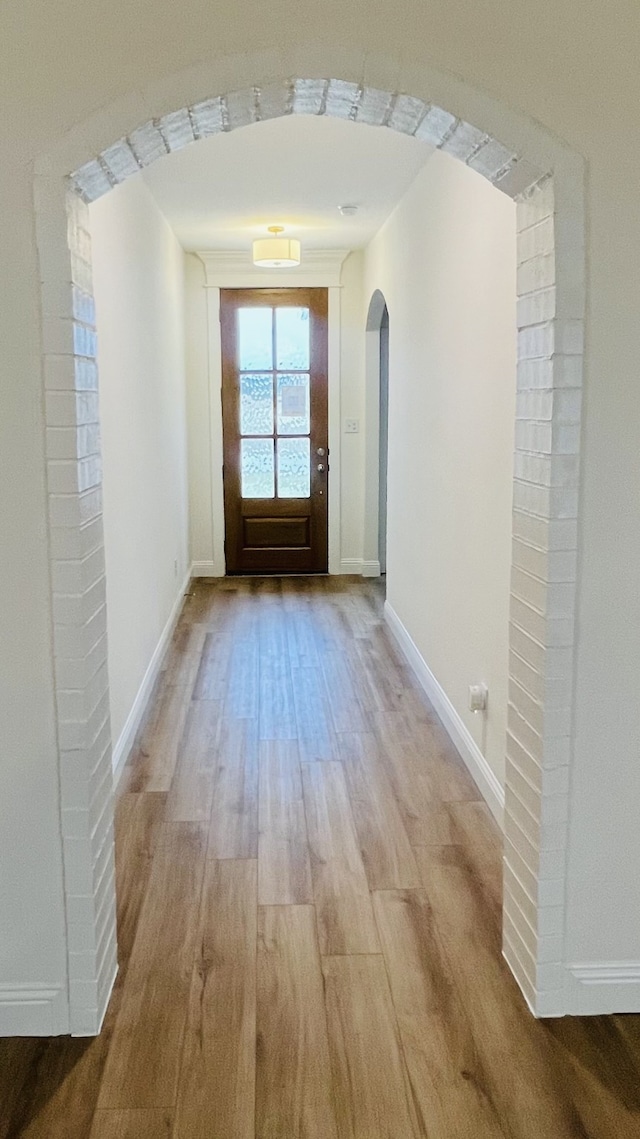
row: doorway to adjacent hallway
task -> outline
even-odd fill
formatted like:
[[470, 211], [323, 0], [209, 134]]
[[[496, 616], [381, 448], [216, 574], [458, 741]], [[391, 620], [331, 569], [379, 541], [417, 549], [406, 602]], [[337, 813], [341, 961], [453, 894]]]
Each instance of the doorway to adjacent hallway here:
[[387, 557], [387, 520], [388, 498], [387, 490], [388, 468], [388, 424], [389, 402], [389, 313], [385, 303], [380, 323], [379, 342], [379, 496], [378, 523], [378, 558], [381, 576], [386, 577]]

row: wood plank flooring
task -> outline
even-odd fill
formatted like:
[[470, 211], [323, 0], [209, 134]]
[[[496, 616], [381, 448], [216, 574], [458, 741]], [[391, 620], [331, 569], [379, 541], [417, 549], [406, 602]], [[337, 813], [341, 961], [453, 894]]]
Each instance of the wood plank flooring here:
[[0, 1139], [640, 1139], [640, 1017], [603, 1017], [537, 1022], [531, 1017], [501, 956], [501, 841], [489, 812], [382, 622], [380, 584], [349, 578], [268, 578], [194, 582], [117, 796], [116, 835], [120, 972], [101, 1036], [93, 1040], [0, 1040]]

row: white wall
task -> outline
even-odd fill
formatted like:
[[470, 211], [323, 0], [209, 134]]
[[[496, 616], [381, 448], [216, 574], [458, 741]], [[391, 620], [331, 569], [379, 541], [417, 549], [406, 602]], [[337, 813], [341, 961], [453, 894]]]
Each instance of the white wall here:
[[[204, 266], [196, 254], [186, 253], [185, 258], [185, 301], [188, 437], [189, 443], [190, 556], [196, 573], [211, 574], [213, 563], [220, 567], [224, 540], [222, 485], [219, 475], [222, 462], [221, 442], [219, 341], [209, 342], [209, 320]], [[333, 477], [340, 477], [339, 509], [340, 513], [338, 562], [342, 573], [361, 573], [364, 484], [363, 469], [364, 439], [363, 429], [364, 363], [362, 348], [362, 252], [348, 254], [342, 266], [339, 305], [340, 331], [337, 339], [340, 363], [339, 392], [333, 392], [330, 376], [330, 419], [332, 400], [338, 399], [342, 427], [337, 444], [332, 439], [331, 446], [340, 448], [340, 464], [333, 449], [331, 460]], [[345, 435], [343, 430], [345, 417], [359, 418], [360, 433]], [[295, 275], [281, 279], [287, 287], [295, 284]], [[259, 274], [252, 287], [260, 287]]]
[[[476, 174], [445, 154], [435, 153], [365, 253], [365, 305], [377, 288], [384, 294], [390, 315], [387, 598], [499, 779], [504, 782], [507, 693], [508, 622], [516, 359], [515, 205]], [[468, 685], [485, 682], [490, 692], [486, 716], [468, 711]]]
[[104, 511], [111, 716], [115, 763], [119, 758], [118, 745], [149, 664], [171, 613], [188, 568], [188, 517], [185, 396], [184, 275], [183, 251], [141, 179], [133, 179], [91, 206], [104, 474]]

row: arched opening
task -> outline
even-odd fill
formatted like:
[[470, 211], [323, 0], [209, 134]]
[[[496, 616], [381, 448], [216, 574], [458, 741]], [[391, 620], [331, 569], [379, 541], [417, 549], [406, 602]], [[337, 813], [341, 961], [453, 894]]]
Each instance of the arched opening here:
[[380, 325], [379, 342], [379, 369], [380, 383], [379, 406], [379, 464], [378, 557], [381, 575], [386, 576], [387, 556], [387, 488], [388, 466], [388, 425], [389, 403], [389, 313], [385, 305]]
[[365, 451], [365, 465], [364, 574], [386, 575], [386, 540], [388, 451], [389, 366], [389, 314], [383, 294], [377, 289], [371, 297], [367, 317], [365, 339], [366, 432]]
[[[566, 816], [567, 785], [551, 777], [559, 763], [568, 768], [571, 752], [570, 699], [576, 571], [559, 581], [548, 569], [552, 552], [575, 553], [584, 289], [583, 247], [573, 239], [583, 227], [579, 165], [552, 141], [523, 127], [520, 140], [505, 145], [488, 132], [420, 97], [347, 80], [302, 78], [268, 83], [195, 101], [152, 119], [105, 147], [84, 142], [82, 160], [69, 163], [65, 153], [42, 167], [37, 181], [38, 241], [43, 287], [43, 371], [46, 384], [53, 605], [63, 821], [75, 828], [64, 832], [68, 911], [77, 915], [87, 950], [72, 981], [91, 980], [91, 986], [70, 985], [70, 1027], [76, 1033], [97, 1031], [115, 974], [115, 922], [111, 846], [106, 648], [99, 657], [101, 630], [91, 626], [87, 608], [101, 589], [86, 561], [100, 549], [101, 520], [96, 363], [88, 203], [160, 157], [211, 134], [289, 113], [331, 115], [406, 132], [465, 162], [518, 202], [518, 393], [514, 495], [514, 567], [511, 606], [511, 650], [526, 667], [511, 682], [506, 814], [505, 954], [531, 1006], [540, 1015], [556, 1015], [567, 1009], [562, 981], [540, 984], [537, 965], [554, 961], [562, 972], [563, 860], [541, 859], [544, 820]], [[522, 827], [510, 789], [524, 775], [529, 780], [534, 769], [540, 775], [528, 806], [538, 837], [521, 844]], [[537, 884], [539, 929], [532, 944], [514, 885], [526, 875]], [[379, 562], [379, 429], [376, 446], [367, 459], [378, 464], [377, 489], [364, 561]], [[562, 635], [567, 676], [546, 672], [546, 652]], [[529, 551], [533, 551], [541, 599], [531, 603]], [[487, 778], [486, 793], [498, 814], [505, 794]], [[554, 850], [565, 851], [567, 822], [554, 826]], [[535, 673], [536, 723], [532, 726], [531, 700], [524, 674]], [[557, 709], [559, 698], [567, 716], [544, 719], [545, 705]], [[71, 805], [83, 818], [70, 818]], [[91, 671], [85, 660], [93, 652]]]

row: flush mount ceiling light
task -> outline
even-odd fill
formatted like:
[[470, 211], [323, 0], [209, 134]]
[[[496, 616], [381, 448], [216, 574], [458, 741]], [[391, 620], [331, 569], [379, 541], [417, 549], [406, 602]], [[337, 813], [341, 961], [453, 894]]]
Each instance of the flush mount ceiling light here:
[[294, 267], [299, 265], [301, 260], [300, 244], [299, 240], [280, 237], [284, 230], [282, 226], [269, 226], [268, 230], [273, 237], [255, 240], [253, 244], [253, 262], [256, 266], [268, 268]]
[[341, 215], [347, 217], [354, 216], [358, 211], [358, 206], [355, 204], [345, 204], [337, 206]]

